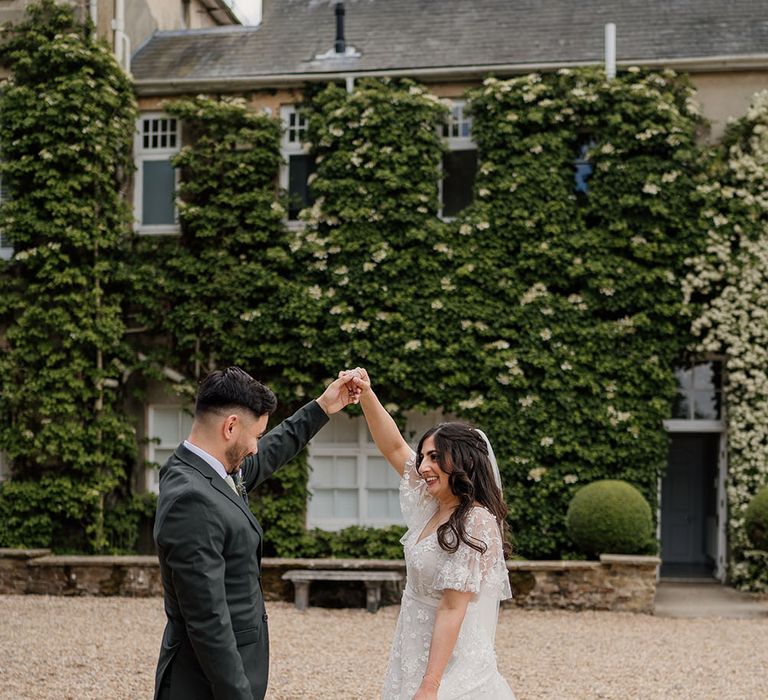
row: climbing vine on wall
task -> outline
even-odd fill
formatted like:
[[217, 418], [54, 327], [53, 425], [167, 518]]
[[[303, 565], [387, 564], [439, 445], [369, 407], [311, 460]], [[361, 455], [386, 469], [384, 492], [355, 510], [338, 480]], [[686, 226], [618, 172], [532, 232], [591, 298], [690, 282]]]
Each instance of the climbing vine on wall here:
[[724, 392], [728, 426], [728, 536], [731, 556], [729, 578], [739, 586], [756, 590], [768, 591], [768, 554], [754, 550], [747, 539], [744, 527], [745, 509], [756, 492], [768, 482], [768, 307], [768, 91], [756, 94], [745, 117], [730, 126], [711, 168], [710, 177], [699, 188], [708, 203], [702, 214], [701, 229], [706, 232], [706, 248], [691, 260], [691, 269], [685, 280], [686, 298], [700, 306], [692, 327], [697, 340], [695, 348], [699, 353], [714, 353], [728, 359]]
[[0, 140], [3, 149], [2, 178], [7, 199], [0, 210], [0, 229], [15, 251], [1, 272], [0, 315], [5, 330], [0, 358], [0, 443], [13, 466], [15, 479], [0, 492], [0, 540], [6, 545], [35, 545], [104, 550], [110, 543], [103, 519], [110, 500], [125, 486], [125, 470], [135, 456], [135, 434], [119, 409], [122, 377], [127, 353], [123, 340], [122, 302], [123, 242], [130, 229], [130, 214], [121, 194], [130, 168], [135, 109], [132, 87], [105, 44], [94, 39], [89, 26], [78, 23], [72, 9], [44, 0], [29, 7], [26, 20], [4, 32], [0, 59], [12, 74], [0, 88]]
[[[339, 361], [366, 363], [383, 398], [399, 409], [440, 406], [481, 424], [498, 446], [517, 550], [528, 557], [559, 556], [571, 551], [563, 523], [568, 501], [578, 485], [606, 476], [628, 479], [654, 502], [657, 480], [665, 465], [667, 444], [662, 426], [675, 391], [672, 369], [688, 339], [680, 281], [686, 257], [697, 252], [696, 130], [699, 122], [686, 81], [671, 73], [628, 71], [609, 83], [594, 69], [500, 79], [490, 78], [468, 96], [480, 158], [473, 205], [452, 223], [436, 218], [440, 149], [438, 127], [446, 114], [424, 88], [408, 82], [365, 81], [350, 94], [333, 85], [309, 100], [310, 138], [319, 163], [313, 187], [319, 199], [306, 214], [307, 230], [297, 235], [297, 252], [310, 254], [315, 302], [325, 312], [317, 317], [324, 348], [337, 346]], [[574, 162], [584, 146], [592, 171], [587, 193], [575, 193]]]

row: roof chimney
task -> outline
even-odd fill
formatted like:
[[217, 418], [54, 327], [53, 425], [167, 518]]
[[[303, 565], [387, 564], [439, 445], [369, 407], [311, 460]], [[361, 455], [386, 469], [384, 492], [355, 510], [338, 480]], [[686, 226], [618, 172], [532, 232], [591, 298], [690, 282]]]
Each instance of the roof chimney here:
[[336, 54], [344, 54], [346, 51], [346, 45], [344, 35], [344, 23], [345, 11], [343, 2], [338, 2], [335, 7], [336, 25], [336, 38], [334, 46]]

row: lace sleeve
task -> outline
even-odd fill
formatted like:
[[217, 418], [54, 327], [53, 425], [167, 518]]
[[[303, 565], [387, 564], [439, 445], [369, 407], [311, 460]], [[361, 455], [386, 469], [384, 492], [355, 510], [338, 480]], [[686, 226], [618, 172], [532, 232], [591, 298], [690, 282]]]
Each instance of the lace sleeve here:
[[486, 548], [483, 553], [462, 542], [455, 553], [443, 552], [442, 561], [436, 572], [434, 588], [438, 590], [448, 589], [476, 593], [488, 591], [501, 600], [512, 597], [504, 555], [500, 531], [495, 517], [485, 508], [475, 506], [468, 515], [465, 524], [466, 534], [474, 540], [483, 543]]
[[416, 467], [416, 454], [413, 452], [405, 464], [402, 478], [399, 487], [399, 495], [401, 511], [407, 527], [410, 531], [424, 525], [429, 518], [433, 515], [436, 505], [435, 499], [427, 493], [426, 484], [419, 474]]

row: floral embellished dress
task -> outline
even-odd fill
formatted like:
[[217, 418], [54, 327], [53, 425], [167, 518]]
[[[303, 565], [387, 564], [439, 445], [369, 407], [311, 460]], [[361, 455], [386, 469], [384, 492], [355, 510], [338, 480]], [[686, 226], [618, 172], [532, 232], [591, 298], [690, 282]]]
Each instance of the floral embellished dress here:
[[419, 541], [422, 531], [437, 509], [437, 501], [427, 493], [426, 485], [415, 468], [415, 454], [407, 461], [400, 485], [400, 504], [408, 529], [401, 541], [404, 546], [407, 577], [382, 694], [382, 700], [411, 700], [419, 687], [427, 665], [437, 607], [445, 588], [475, 593], [469, 604], [453, 652], [445, 669], [438, 694], [439, 700], [514, 700], [514, 695], [497, 668], [494, 644], [500, 600], [512, 597], [497, 520], [487, 509], [477, 506], [470, 511], [465, 524], [466, 534], [488, 545], [484, 554], [462, 543], [453, 555], [440, 548], [436, 532]]

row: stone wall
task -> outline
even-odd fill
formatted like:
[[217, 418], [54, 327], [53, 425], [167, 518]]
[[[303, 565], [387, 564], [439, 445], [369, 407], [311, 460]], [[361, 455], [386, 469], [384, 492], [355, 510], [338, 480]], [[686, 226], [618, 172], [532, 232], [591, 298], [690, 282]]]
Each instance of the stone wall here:
[[[612, 555], [602, 555], [599, 561], [511, 561], [507, 564], [514, 596], [506, 605], [540, 609], [605, 610], [652, 613], [659, 559], [655, 557]], [[48, 550], [20, 550], [0, 549], [0, 594], [9, 594], [157, 596], [162, 594], [158, 562], [156, 556], [52, 556]], [[388, 570], [405, 572], [404, 561], [349, 559], [290, 559], [264, 558], [262, 584], [267, 600], [293, 600], [292, 584], [282, 580], [282, 574], [291, 569]], [[312, 583], [310, 605], [364, 605], [365, 593], [363, 584]], [[384, 587], [383, 602], [398, 603], [400, 591], [394, 586]]]

